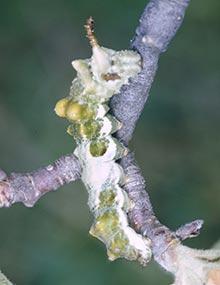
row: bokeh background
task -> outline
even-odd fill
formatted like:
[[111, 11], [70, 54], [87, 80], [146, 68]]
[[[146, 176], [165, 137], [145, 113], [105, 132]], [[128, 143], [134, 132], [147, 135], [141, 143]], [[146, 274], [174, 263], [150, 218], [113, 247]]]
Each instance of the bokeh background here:
[[[171, 44], [167, 52], [161, 56], [158, 73], [152, 88], [150, 97], [137, 127], [131, 146], [147, 180], [150, 194], [156, 212], [162, 221], [173, 229], [184, 223], [196, 218], [202, 218], [206, 221], [201, 237], [186, 243], [192, 246], [204, 248], [210, 247], [220, 236], [220, 185], [220, 134], [219, 129], [220, 111], [220, 55], [220, 0], [193, 0], [187, 12], [184, 24]], [[1, 0], [0, 5], [0, 166], [8, 172], [15, 171], [20, 172], [34, 170], [53, 161], [61, 155], [71, 152], [74, 147], [72, 139], [65, 132], [67, 122], [57, 118], [53, 111], [56, 100], [68, 94], [70, 85], [74, 75], [71, 65], [72, 59], [89, 57], [91, 52], [83, 28], [86, 18], [92, 14], [96, 21], [96, 33], [103, 46], [119, 49], [127, 48], [131, 39], [146, 1], [118, 0]], [[141, 268], [138, 264], [119, 260], [112, 263], [107, 260], [105, 250], [102, 243], [87, 234], [92, 221], [87, 205], [87, 194], [81, 183], [77, 182], [45, 196], [31, 209], [18, 204], [9, 209], [0, 209], [0, 269], [18, 285], [66, 285], [79, 284], [114, 285], [147, 284], [154, 285], [171, 283], [172, 278], [152, 262], [147, 268]]]

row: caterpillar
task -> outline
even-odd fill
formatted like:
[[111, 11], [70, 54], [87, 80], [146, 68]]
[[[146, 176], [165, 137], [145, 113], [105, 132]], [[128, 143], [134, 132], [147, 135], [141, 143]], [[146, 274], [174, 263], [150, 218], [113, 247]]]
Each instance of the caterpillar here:
[[67, 130], [68, 133], [73, 136], [77, 144], [77, 146], [74, 152], [78, 158], [82, 167], [82, 180], [86, 187], [89, 195], [88, 202], [89, 207], [95, 218], [90, 230], [90, 234], [105, 243], [109, 260], [114, 260], [118, 258], [125, 258], [128, 260], [137, 260], [144, 265], [149, 261], [151, 257], [150, 240], [138, 234], [129, 226], [127, 212], [132, 208], [133, 204], [122, 187], [126, 178], [122, 168], [116, 161], [128, 153], [128, 149], [112, 135], [122, 127], [121, 123], [109, 113], [109, 109], [108, 103], [111, 97], [117, 95], [122, 85], [129, 84], [129, 78], [136, 76], [141, 71], [141, 60], [140, 56], [137, 52], [129, 50], [117, 51], [99, 46], [98, 42], [94, 35], [92, 18], [89, 18], [85, 26], [92, 49], [92, 54], [91, 58], [82, 60], [73, 60], [72, 64], [77, 73], [77, 77], [73, 80], [69, 96], [58, 101], [55, 107], [55, 111], [58, 116], [65, 118], [71, 123]]

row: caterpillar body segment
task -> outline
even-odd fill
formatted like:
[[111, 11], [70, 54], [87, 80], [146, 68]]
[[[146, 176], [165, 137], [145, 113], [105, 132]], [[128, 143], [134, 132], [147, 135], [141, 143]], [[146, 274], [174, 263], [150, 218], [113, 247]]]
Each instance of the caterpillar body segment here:
[[[141, 60], [139, 54], [133, 51], [116, 51], [99, 46], [96, 40], [90, 39], [92, 42], [92, 58], [83, 60], [75, 60], [72, 64], [77, 73], [77, 77], [73, 80], [69, 96], [59, 101], [56, 105], [55, 110], [58, 116], [66, 118], [71, 124], [66, 131], [75, 138], [77, 145], [74, 153], [78, 158], [82, 167], [82, 179], [87, 189], [89, 195], [88, 204], [91, 211], [94, 217], [94, 221], [89, 233], [102, 241], [106, 246], [109, 259], [114, 260], [121, 257], [131, 260], [137, 260], [144, 265], [149, 261], [151, 257], [150, 240], [141, 236], [137, 233], [129, 226], [127, 214], [132, 207], [133, 204], [122, 187], [125, 180], [123, 169], [116, 161], [126, 155], [128, 151], [126, 147], [119, 142], [112, 134], [121, 128], [121, 123], [109, 113], [108, 102], [112, 96], [117, 96], [122, 85], [129, 84], [129, 79], [137, 75], [141, 68]], [[92, 37], [90, 32], [89, 36]]]

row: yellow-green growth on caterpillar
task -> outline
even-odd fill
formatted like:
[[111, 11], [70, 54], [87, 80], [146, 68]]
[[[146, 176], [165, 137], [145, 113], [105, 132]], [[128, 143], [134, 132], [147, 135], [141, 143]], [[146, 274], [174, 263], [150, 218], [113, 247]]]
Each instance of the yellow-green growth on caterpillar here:
[[128, 221], [127, 212], [132, 208], [133, 204], [122, 187], [125, 180], [123, 168], [115, 161], [126, 155], [127, 150], [112, 134], [121, 128], [121, 123], [108, 113], [109, 109], [108, 102], [110, 98], [118, 93], [123, 84], [129, 84], [129, 78], [136, 76], [141, 69], [141, 59], [138, 53], [131, 51], [116, 51], [99, 46], [93, 32], [93, 21], [90, 17], [86, 25], [87, 36], [92, 47], [92, 54], [91, 58], [83, 60], [75, 60], [72, 64], [77, 72], [77, 77], [73, 80], [69, 96], [61, 100], [56, 104], [55, 111], [58, 116], [66, 118], [71, 124], [66, 131], [74, 137], [77, 143], [75, 154], [78, 158], [82, 167], [82, 179], [88, 191], [89, 197], [88, 204], [94, 216], [94, 222], [89, 233], [96, 237], [105, 243], [109, 259], [112, 260], [122, 257], [130, 260], [138, 260], [144, 265], [150, 260], [151, 256], [150, 243], [149, 239], [145, 238], [138, 234], [129, 226]]

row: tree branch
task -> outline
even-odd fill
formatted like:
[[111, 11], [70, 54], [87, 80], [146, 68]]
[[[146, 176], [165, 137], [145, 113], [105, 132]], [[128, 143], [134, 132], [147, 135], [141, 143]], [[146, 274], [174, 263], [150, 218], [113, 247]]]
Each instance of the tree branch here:
[[4, 171], [0, 169], [0, 207], [9, 207], [13, 204], [17, 202], [21, 202], [28, 207], [32, 207], [36, 203], [38, 199], [49, 191], [53, 191], [57, 189], [65, 184], [76, 180], [80, 178], [81, 168], [77, 158], [73, 154], [62, 157], [54, 162], [54, 163], [30, 173], [26, 173], [22, 174], [18, 173], [12, 173], [8, 178]]
[[117, 136], [126, 146], [132, 137], [137, 121], [141, 114], [148, 96], [157, 69], [160, 53], [164, 52], [172, 39], [175, 35], [183, 20], [186, 9], [189, 3], [189, 0], [151, 0], [146, 7], [140, 19], [140, 23], [136, 30], [136, 34], [131, 44], [131, 47], [139, 52], [142, 58], [142, 62], [143, 66], [142, 70], [137, 77], [131, 79], [129, 85], [122, 86], [120, 94], [111, 98], [111, 109], [113, 113], [123, 125], [121, 129], [118, 132]]

